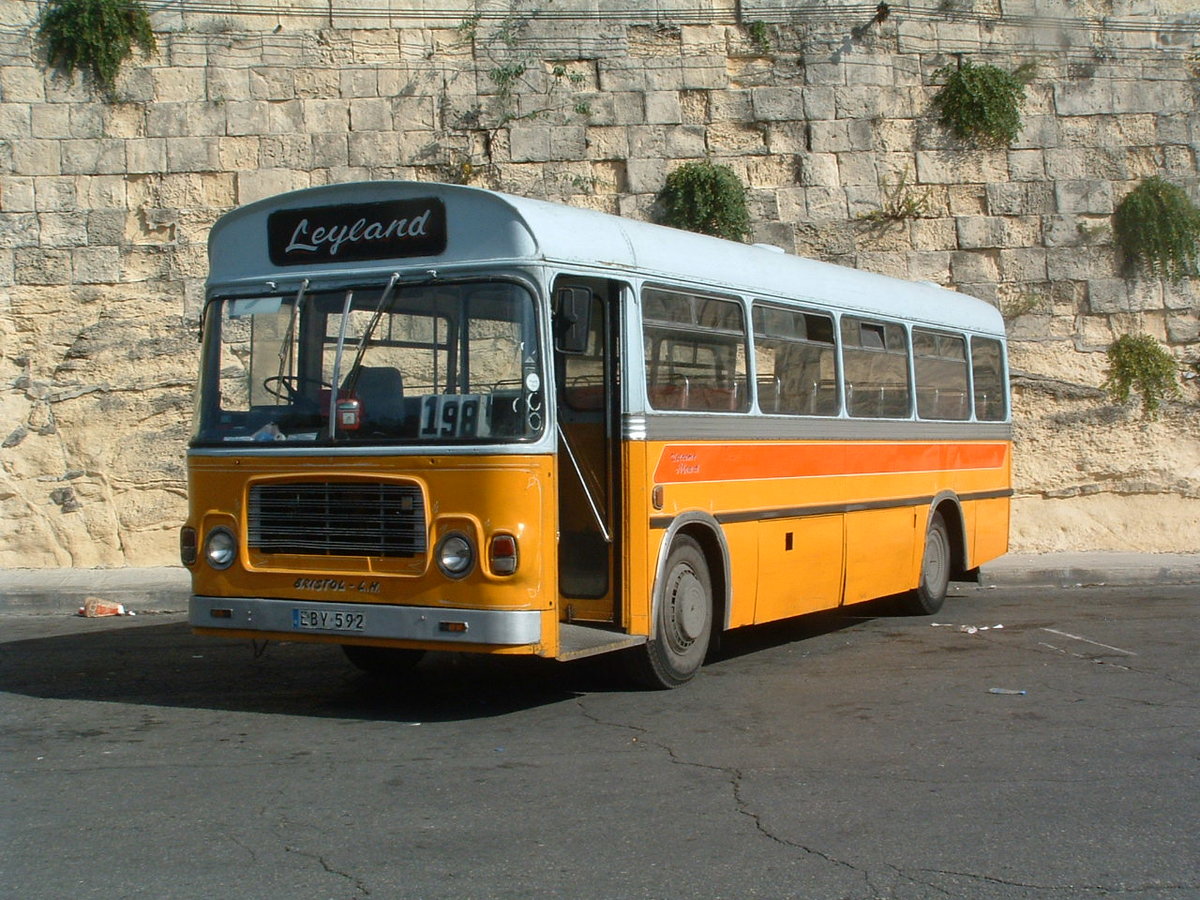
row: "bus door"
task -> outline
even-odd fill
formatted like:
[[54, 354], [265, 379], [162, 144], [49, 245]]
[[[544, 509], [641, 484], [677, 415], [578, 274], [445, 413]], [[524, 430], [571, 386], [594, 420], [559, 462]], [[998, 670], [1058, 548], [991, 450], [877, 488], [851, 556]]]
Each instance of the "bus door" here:
[[618, 624], [620, 606], [617, 599], [618, 522], [617, 450], [619, 445], [618, 374], [619, 300], [623, 286], [619, 282], [563, 275], [554, 283], [558, 442], [558, 583], [565, 621]]

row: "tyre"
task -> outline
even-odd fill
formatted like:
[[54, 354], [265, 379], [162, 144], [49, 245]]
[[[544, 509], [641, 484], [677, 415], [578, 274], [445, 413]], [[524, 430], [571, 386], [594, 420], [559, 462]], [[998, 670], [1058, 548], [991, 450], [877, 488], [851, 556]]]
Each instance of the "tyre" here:
[[401, 649], [358, 645], [342, 645], [343, 652], [348, 660], [356, 667], [374, 678], [381, 680], [395, 680], [408, 674], [419, 663], [425, 652], [421, 650]]
[[941, 610], [948, 591], [951, 571], [951, 547], [948, 530], [941, 513], [935, 512], [930, 519], [925, 541], [920, 578], [917, 588], [904, 596], [901, 602], [901, 612], [910, 615], [929, 615]]
[[679, 686], [691, 680], [699, 669], [707, 653], [712, 631], [713, 608], [711, 578], [706, 557], [698, 542], [688, 535], [676, 537], [668, 556], [659, 593], [655, 636], [645, 644], [633, 650], [628, 658], [632, 675], [640, 684], [657, 689], [667, 689]]

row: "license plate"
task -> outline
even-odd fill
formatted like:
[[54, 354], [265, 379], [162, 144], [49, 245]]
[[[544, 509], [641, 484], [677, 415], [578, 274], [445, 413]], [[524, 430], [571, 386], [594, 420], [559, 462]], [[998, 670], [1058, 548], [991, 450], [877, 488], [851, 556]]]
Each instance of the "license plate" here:
[[360, 612], [348, 612], [294, 608], [292, 612], [293, 626], [294, 630], [304, 630], [346, 632], [361, 632], [365, 630], [365, 614]]

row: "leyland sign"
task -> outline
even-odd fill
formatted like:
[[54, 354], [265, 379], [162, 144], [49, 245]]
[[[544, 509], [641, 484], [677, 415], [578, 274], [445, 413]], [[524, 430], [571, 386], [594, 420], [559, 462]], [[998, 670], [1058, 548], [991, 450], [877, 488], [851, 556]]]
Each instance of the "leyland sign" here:
[[442, 200], [435, 198], [417, 199], [275, 211], [268, 218], [269, 259], [277, 266], [384, 259], [436, 255], [444, 252], [446, 241], [446, 214]]

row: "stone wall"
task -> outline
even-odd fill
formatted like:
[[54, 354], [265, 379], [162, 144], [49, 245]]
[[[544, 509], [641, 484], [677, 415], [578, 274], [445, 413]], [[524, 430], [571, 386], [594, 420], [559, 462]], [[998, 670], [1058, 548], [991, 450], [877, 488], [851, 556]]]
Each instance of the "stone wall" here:
[[[1013, 548], [1195, 550], [1200, 529], [1200, 420], [1195, 382], [1155, 422], [1113, 405], [1101, 391], [1109, 341], [1125, 331], [1147, 331], [1182, 358], [1196, 358], [1199, 325], [1195, 284], [1124, 278], [1110, 237], [1113, 205], [1144, 176], [1161, 174], [1200, 198], [1197, 18], [1182, 0], [1080, 3], [1065, 6], [956, 0], [924, 7], [804, 4], [658, 1], [649, 13], [583, 0], [444, 2], [413, 14], [398, 0], [306, 0], [247, 16], [228, 0], [176, 2], [154, 13], [158, 51], [125, 67], [113, 102], [46, 72], [35, 53], [36, 2], [0, 1], [0, 230], [0, 566], [110, 566], [172, 563], [185, 494], [183, 457], [190, 419], [207, 230], [217, 216], [236, 205], [296, 187], [361, 179], [405, 178], [467, 182], [647, 219], [668, 170], [705, 155], [734, 167], [750, 187], [756, 239], [853, 266], [952, 286], [996, 303], [1010, 319], [1017, 441]], [[930, 114], [936, 69], [960, 58], [1007, 67], [1036, 61], [1019, 140], [1009, 149], [977, 151], [951, 138]]]

